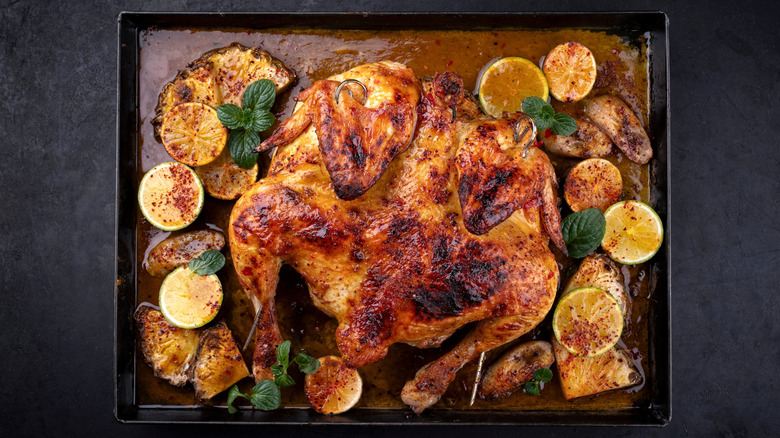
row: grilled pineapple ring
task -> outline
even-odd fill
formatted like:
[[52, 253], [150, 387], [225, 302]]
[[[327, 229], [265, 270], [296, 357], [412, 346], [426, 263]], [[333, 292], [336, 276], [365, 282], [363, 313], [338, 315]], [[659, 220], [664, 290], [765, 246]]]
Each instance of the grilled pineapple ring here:
[[251, 83], [261, 79], [268, 79], [274, 82], [277, 94], [283, 91], [291, 85], [296, 77], [295, 73], [266, 51], [258, 48], [250, 48], [238, 43], [233, 43], [225, 47], [208, 51], [177, 74], [175, 78], [164, 86], [155, 109], [155, 117], [152, 121], [155, 131], [155, 136], [159, 141], [159, 131], [164, 115], [178, 104], [190, 102], [202, 103], [215, 107], [221, 104], [230, 103], [240, 105], [243, 92]]
[[[201, 103], [214, 107], [228, 103], [240, 105], [244, 91], [252, 83], [261, 79], [268, 79], [274, 82], [277, 94], [285, 90], [294, 82], [296, 75], [281, 62], [262, 49], [246, 47], [238, 43], [233, 43], [225, 47], [208, 51], [177, 74], [175, 78], [164, 86], [155, 109], [156, 115], [152, 121], [155, 138], [160, 141], [161, 125], [166, 114], [179, 104], [191, 102]], [[243, 169], [236, 165], [226, 151], [213, 162], [197, 168], [198, 175], [204, 177], [204, 185], [209, 195], [219, 199], [236, 199], [256, 181], [258, 173], [257, 164], [249, 169]]]

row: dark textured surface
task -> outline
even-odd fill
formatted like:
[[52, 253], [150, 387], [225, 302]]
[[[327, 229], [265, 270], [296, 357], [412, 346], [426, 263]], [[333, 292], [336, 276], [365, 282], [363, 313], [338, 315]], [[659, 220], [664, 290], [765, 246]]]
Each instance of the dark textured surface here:
[[[215, 8], [197, 1], [137, 1], [97, 7], [88, 1], [56, 2], [0, 0], [0, 206], [0, 292], [0, 319], [2, 325], [0, 369], [0, 436], [158, 436], [171, 435], [212, 436], [230, 433], [261, 433], [270, 435], [348, 436], [368, 434], [366, 429], [247, 428], [120, 425], [112, 414], [112, 342], [115, 130], [116, 18], [120, 10], [209, 10]], [[673, 234], [673, 419], [665, 429], [544, 428], [510, 429], [437, 428], [435, 432], [452, 436], [494, 435], [687, 436], [776, 436], [779, 421], [775, 416], [780, 342], [776, 286], [780, 281], [780, 227], [775, 223], [780, 211], [780, 154], [773, 134], [779, 119], [780, 52], [775, 25], [780, 16], [775, 2], [642, 2], [621, 5], [624, 10], [666, 10], [671, 22]], [[588, 1], [465, 2], [359, 1], [326, 2], [307, 1], [221, 2], [221, 10], [476, 10], [614, 10], [614, 3]], [[374, 437], [431, 433], [421, 429], [371, 429]]]

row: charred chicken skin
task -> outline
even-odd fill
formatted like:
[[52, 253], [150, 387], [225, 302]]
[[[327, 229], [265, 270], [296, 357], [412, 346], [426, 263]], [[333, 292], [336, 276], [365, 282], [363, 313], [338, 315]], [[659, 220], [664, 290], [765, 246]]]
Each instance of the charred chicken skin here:
[[[439, 74], [432, 80], [418, 81], [411, 70], [400, 64], [386, 62], [363, 65], [314, 85], [299, 95], [296, 111], [259, 149], [278, 147], [266, 178], [262, 179], [238, 200], [230, 216], [229, 239], [234, 265], [242, 285], [259, 312], [252, 372], [256, 380], [273, 378], [270, 367], [276, 362], [275, 348], [282, 340], [275, 317], [274, 298], [280, 265], [286, 261], [306, 279], [314, 305], [339, 321], [335, 339], [346, 364], [356, 368], [381, 360], [392, 344], [401, 342], [423, 347], [437, 346], [459, 328], [476, 320], [480, 322], [452, 351], [422, 368], [403, 390], [402, 399], [418, 413], [437, 402], [461, 368], [480, 353], [511, 341], [536, 326], [551, 309], [558, 283], [558, 269], [548, 245], [549, 237], [563, 248], [553, 169], [545, 154], [533, 147], [523, 159], [521, 151], [532, 135], [524, 132], [517, 117], [495, 121], [480, 114], [473, 100], [464, 95], [461, 78], [452, 73]], [[357, 86], [335, 98], [337, 86], [346, 79], [357, 79], [367, 87], [365, 97]]]

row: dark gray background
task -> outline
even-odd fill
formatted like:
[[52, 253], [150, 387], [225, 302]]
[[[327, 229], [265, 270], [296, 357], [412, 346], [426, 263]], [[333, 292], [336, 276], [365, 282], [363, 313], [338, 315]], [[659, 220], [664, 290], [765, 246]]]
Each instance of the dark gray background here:
[[780, 19], [776, 1], [610, 2], [598, 1], [371, 1], [231, 1], [212, 6], [201, 1], [129, 1], [119, 6], [81, 1], [0, 1], [0, 243], [0, 436], [134, 436], [251, 434], [325, 436], [383, 436], [432, 434], [421, 429], [250, 428], [122, 425], [115, 422], [112, 411], [112, 340], [115, 141], [116, 19], [120, 11], [276, 10], [329, 11], [549, 11], [665, 10], [671, 22], [672, 201], [673, 229], [673, 420], [665, 429], [543, 428], [436, 428], [434, 433], [455, 437], [479, 434], [503, 436], [558, 436], [578, 434], [596, 436], [778, 436], [777, 406], [779, 349], [777, 296], [780, 279], [780, 205], [780, 145], [778, 141], [780, 65], [777, 23]]

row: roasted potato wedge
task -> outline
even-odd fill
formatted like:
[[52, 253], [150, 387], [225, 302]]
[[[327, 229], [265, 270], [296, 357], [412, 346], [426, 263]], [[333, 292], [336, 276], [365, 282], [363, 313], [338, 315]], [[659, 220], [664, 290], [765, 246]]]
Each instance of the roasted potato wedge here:
[[153, 276], [163, 276], [168, 274], [178, 267], [186, 264], [208, 250], [221, 250], [225, 244], [225, 238], [221, 233], [211, 230], [202, 230], [184, 233], [164, 240], [154, 247], [149, 253], [146, 262], [146, 268], [148, 273]]
[[135, 320], [140, 333], [141, 348], [145, 361], [153, 368], [155, 376], [169, 381], [172, 385], [180, 387], [187, 383], [198, 348], [198, 330], [181, 329], [170, 324], [164, 317], [160, 311], [148, 306], [142, 306], [136, 311]]
[[155, 129], [155, 135], [159, 140], [159, 129], [165, 114], [178, 104], [188, 102], [202, 103], [215, 107], [221, 104], [230, 103], [240, 105], [243, 92], [252, 82], [262, 79], [269, 79], [274, 82], [278, 93], [287, 88], [295, 79], [295, 73], [263, 49], [250, 48], [237, 43], [233, 43], [225, 47], [209, 51], [193, 62], [184, 70], [179, 72], [173, 80], [165, 85], [159, 97], [155, 117], [152, 122]]
[[232, 385], [249, 375], [249, 371], [237, 345], [230, 331], [223, 321], [214, 326], [201, 332], [198, 343], [197, 356], [192, 371], [192, 381], [197, 397], [202, 400], [207, 400], [227, 389]]
[[608, 136], [596, 126], [586, 121], [578, 119], [577, 124], [578, 128], [572, 135], [568, 136], [557, 135], [548, 130], [541, 134], [545, 148], [549, 152], [559, 155], [571, 157], [586, 158], [602, 157], [609, 154], [612, 149], [612, 143]]
[[520, 345], [508, 351], [487, 369], [480, 383], [479, 389], [481, 397], [490, 400], [508, 396], [532, 379], [535, 371], [542, 368], [551, 366], [554, 361], [554, 353], [550, 343], [543, 341], [532, 341]]
[[583, 107], [585, 115], [597, 126], [605, 132], [630, 160], [642, 164], [647, 163], [653, 156], [652, 147], [648, 136], [636, 114], [629, 108], [627, 104], [617, 97], [609, 95], [602, 95], [591, 99], [586, 100]]
[[616, 300], [620, 306], [624, 316], [627, 316], [629, 307], [628, 296], [626, 292], [621, 272], [615, 263], [604, 254], [598, 254], [594, 253], [583, 259], [576, 273], [570, 278], [563, 291], [562, 296], [573, 290], [585, 287], [597, 287], [611, 294]]
[[209, 195], [219, 199], [230, 200], [238, 198], [256, 182], [258, 174], [258, 165], [256, 164], [249, 169], [243, 169], [232, 160], [227, 147], [216, 160], [206, 165], [194, 168], [200, 178]]
[[568, 174], [564, 186], [564, 198], [573, 211], [578, 212], [590, 208], [597, 208], [603, 212], [609, 207], [621, 199], [623, 186], [621, 174], [615, 165], [602, 158], [592, 158], [583, 161], [574, 166]]
[[628, 354], [625, 350], [615, 347], [600, 356], [592, 357], [580, 357], [570, 353], [559, 343], [553, 338], [553, 348], [564, 397], [568, 400], [584, 396], [596, 394], [610, 390], [629, 387], [639, 384], [643, 380], [641, 375], [634, 366]]

